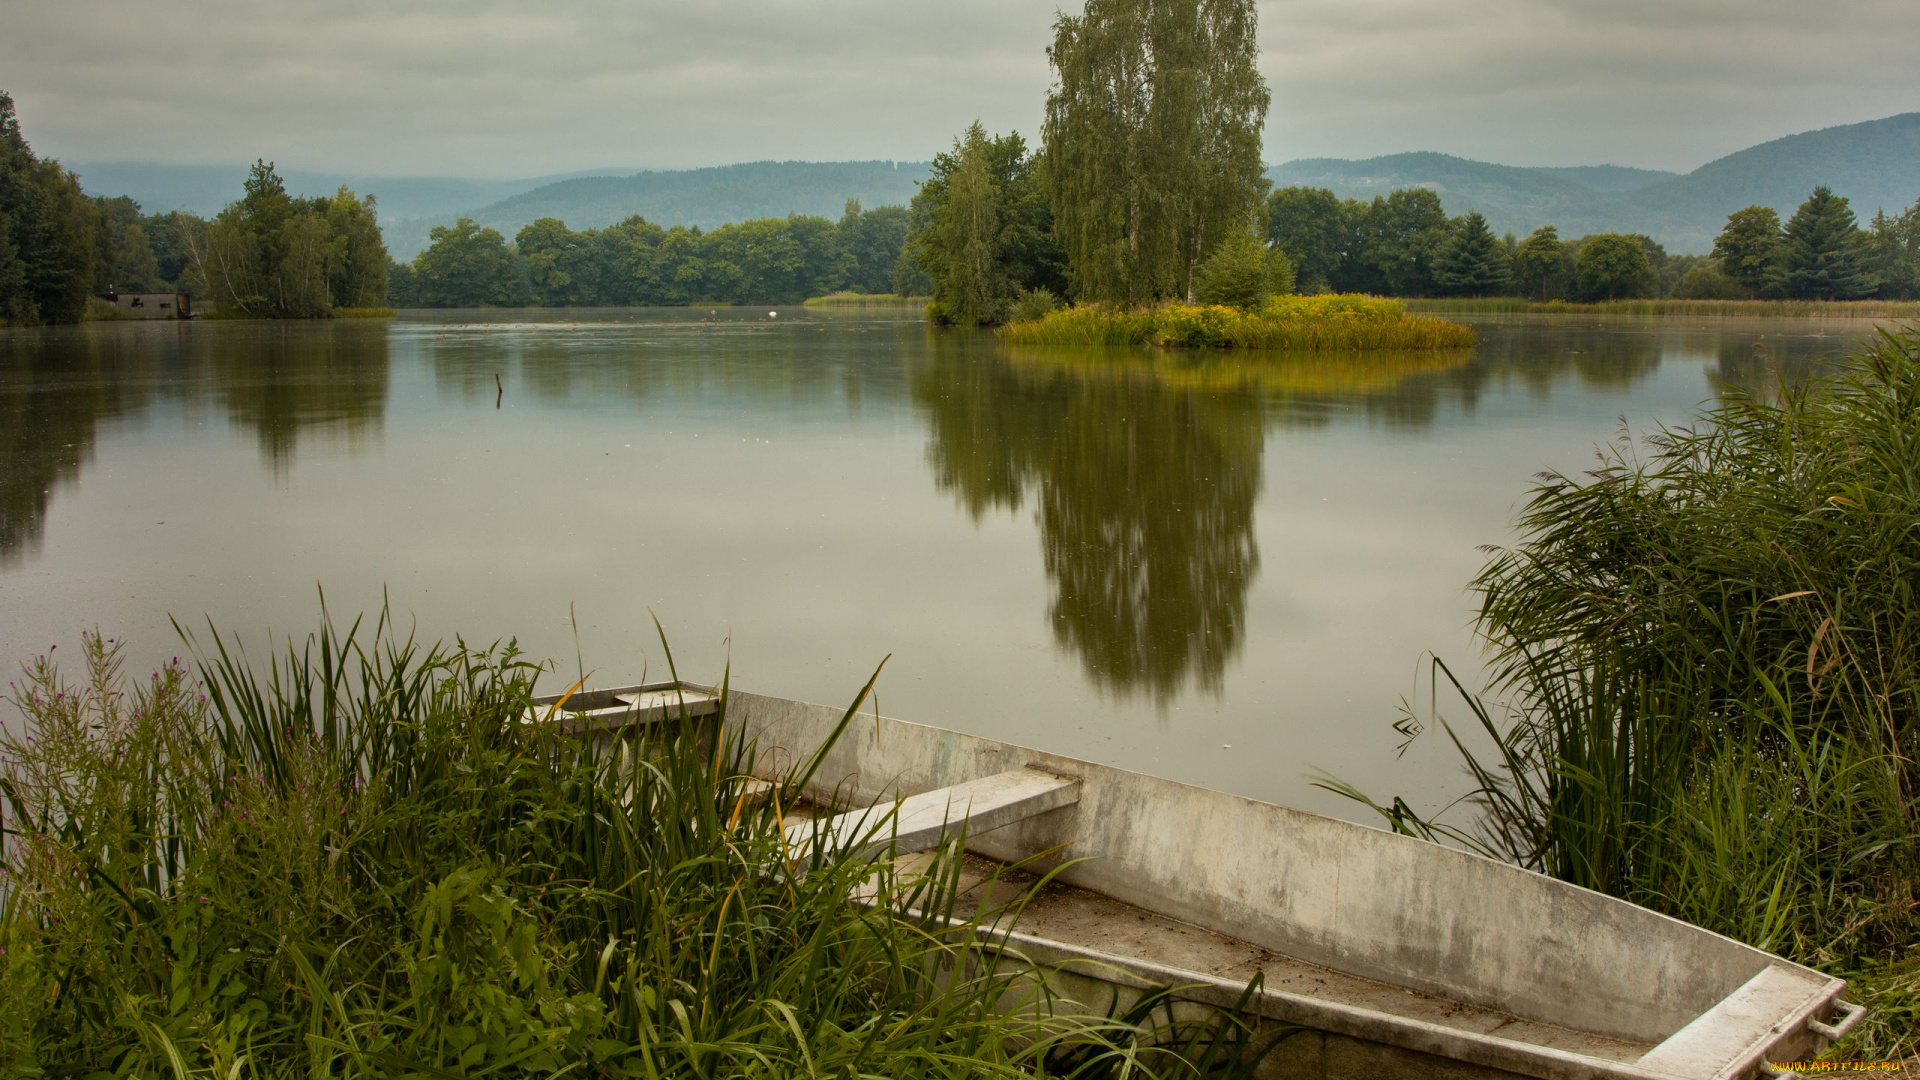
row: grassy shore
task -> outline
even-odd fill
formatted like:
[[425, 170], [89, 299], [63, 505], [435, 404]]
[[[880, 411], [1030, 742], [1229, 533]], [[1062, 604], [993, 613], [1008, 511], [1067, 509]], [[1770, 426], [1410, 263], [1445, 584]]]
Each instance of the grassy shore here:
[[1166, 347], [1259, 349], [1304, 352], [1327, 351], [1460, 349], [1472, 347], [1476, 339], [1470, 327], [1424, 315], [1409, 314], [1401, 301], [1356, 295], [1276, 296], [1258, 310], [1179, 304], [1137, 309], [1087, 304], [1057, 309], [1038, 319], [1011, 322], [998, 331], [1003, 340], [1013, 344], [1056, 346], [1114, 346], [1153, 345]]
[[[70, 684], [46, 656], [28, 666], [13, 699], [27, 725], [0, 753], [0, 1075], [203, 1078], [324, 1076], [851, 1077], [1197, 1076], [1213, 1047], [1242, 1045], [1243, 1024], [1228, 1011], [1155, 1029], [1123, 1019], [1037, 1007], [1044, 985], [1001, 969], [996, 947], [964, 921], [951, 930], [958, 879], [950, 850], [924, 874], [884, 873], [852, 854], [788, 846], [781, 817], [820, 759], [799, 758], [770, 794], [746, 784], [753, 747], [700, 734], [714, 728], [687, 720], [650, 725], [615, 748], [558, 730], [555, 708], [530, 714], [534, 669], [508, 648], [424, 648], [395, 636], [383, 618], [369, 639], [324, 629], [257, 674], [217, 637], [195, 673], [177, 662], [128, 688], [112, 641], [85, 639], [82, 679]], [[857, 888], [873, 897], [872, 907], [847, 902]]]
[[1658, 431], [1640, 449], [1616, 444], [1598, 472], [1543, 480], [1519, 519], [1519, 543], [1496, 551], [1473, 585], [1480, 602], [1479, 628], [1494, 653], [1492, 699], [1470, 695], [1438, 664], [1435, 686], [1452, 686], [1471, 726], [1496, 749], [1489, 757], [1459, 746], [1475, 784], [1466, 799], [1477, 819], [1461, 827], [1420, 815], [1398, 798], [1377, 804], [1351, 784], [1328, 785], [1371, 803], [1396, 829], [1458, 843], [1658, 910], [1859, 982], [1853, 996], [1873, 1013], [1837, 1057], [1896, 1058], [1920, 1053], [1920, 596], [1920, 328], [1881, 334], [1843, 380], [1786, 393], [1779, 403], [1732, 400], [1709, 409], [1687, 428]]
[[1543, 302], [1511, 297], [1414, 299], [1406, 301], [1409, 310], [1421, 312], [1464, 313], [1545, 313], [1717, 317], [1778, 317], [1895, 320], [1920, 319], [1920, 301], [1692, 300], [1619, 300], [1593, 303]]
[[814, 308], [879, 307], [919, 308], [927, 304], [931, 298], [923, 296], [906, 296], [890, 293], [867, 294], [848, 291], [840, 291], [806, 299], [802, 306]]

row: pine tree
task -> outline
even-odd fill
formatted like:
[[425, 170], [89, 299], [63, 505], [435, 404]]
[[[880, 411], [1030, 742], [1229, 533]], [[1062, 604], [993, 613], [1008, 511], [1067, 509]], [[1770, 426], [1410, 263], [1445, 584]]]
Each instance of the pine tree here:
[[1781, 284], [1787, 296], [1803, 299], [1844, 300], [1860, 298], [1871, 292], [1874, 284], [1862, 264], [1857, 224], [1847, 199], [1833, 195], [1829, 188], [1821, 186], [1800, 206], [1785, 228], [1781, 254]]
[[1257, 18], [1252, 0], [1087, 0], [1082, 16], [1060, 16], [1049, 55], [1058, 83], [1049, 95], [1043, 133], [1056, 235], [1067, 256], [1074, 291], [1082, 298], [1140, 304], [1164, 296], [1190, 295], [1196, 270], [1223, 237], [1244, 227], [1266, 194], [1259, 137], [1271, 96], [1257, 68]]
[[1491, 232], [1483, 216], [1475, 210], [1456, 222], [1434, 265], [1434, 277], [1441, 290], [1451, 295], [1475, 297], [1500, 294], [1506, 291], [1512, 279], [1511, 261], [1503, 245]]

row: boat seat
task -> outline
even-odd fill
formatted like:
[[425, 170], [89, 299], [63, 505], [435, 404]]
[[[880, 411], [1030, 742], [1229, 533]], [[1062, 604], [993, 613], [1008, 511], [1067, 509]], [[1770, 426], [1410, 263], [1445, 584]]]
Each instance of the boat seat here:
[[978, 835], [1079, 801], [1079, 780], [1029, 768], [1021, 768], [904, 798], [896, 803], [793, 823], [785, 828], [786, 843], [798, 853], [805, 853], [814, 842], [835, 852], [853, 849], [858, 857], [871, 859], [886, 853], [904, 854], [935, 847], [947, 831], [964, 827], [969, 834]]
[[672, 720], [710, 717], [718, 710], [718, 696], [710, 692], [668, 684], [611, 690], [583, 691], [567, 697], [559, 704], [543, 703], [527, 715], [529, 721], [546, 720], [550, 715], [562, 729], [570, 732], [591, 731], [614, 731]]
[[1643, 1056], [1637, 1063], [1641, 1068], [1678, 1077], [1738, 1078], [1747, 1076], [1765, 1060], [1765, 1054], [1779, 1032], [1793, 1023], [1780, 1020], [1784, 1015], [1802, 1024], [1825, 999], [1824, 984], [1777, 965], [1769, 965], [1732, 993]]

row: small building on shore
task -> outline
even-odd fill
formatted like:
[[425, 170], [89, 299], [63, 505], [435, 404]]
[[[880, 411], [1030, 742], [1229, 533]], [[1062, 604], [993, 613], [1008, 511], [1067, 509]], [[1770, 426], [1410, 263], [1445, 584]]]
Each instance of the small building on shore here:
[[193, 317], [190, 294], [183, 292], [149, 293], [121, 293], [102, 293], [100, 298], [114, 305], [122, 318], [153, 319], [189, 319]]

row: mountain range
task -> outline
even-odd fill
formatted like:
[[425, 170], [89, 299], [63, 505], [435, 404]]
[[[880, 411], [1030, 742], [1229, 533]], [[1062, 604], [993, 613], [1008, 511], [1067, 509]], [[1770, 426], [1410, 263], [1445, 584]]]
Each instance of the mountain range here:
[[[1326, 187], [1343, 197], [1368, 198], [1406, 187], [1430, 187], [1452, 216], [1478, 209], [1496, 231], [1523, 234], [1551, 223], [1565, 239], [1596, 232], [1644, 232], [1676, 253], [1705, 253], [1731, 212], [1752, 204], [1771, 206], [1785, 218], [1820, 184], [1850, 199], [1863, 224], [1879, 208], [1895, 213], [1920, 201], [1920, 112], [1791, 135], [1727, 155], [1684, 174], [1619, 166], [1527, 167], [1492, 164], [1426, 151], [1358, 160], [1301, 158], [1268, 170], [1274, 184]], [[452, 178], [386, 178], [294, 171], [282, 173], [294, 194], [327, 194], [342, 184], [377, 197], [387, 244], [395, 257], [407, 261], [426, 245], [431, 228], [465, 215], [510, 236], [538, 217], [557, 217], [576, 229], [609, 225], [638, 212], [656, 223], [713, 226], [756, 217], [814, 214], [837, 218], [850, 197], [869, 207], [907, 202], [930, 167], [924, 162], [866, 161], [827, 162], [767, 161], [689, 170], [624, 173], [606, 169], [505, 181]], [[132, 195], [149, 212], [184, 209], [208, 216], [239, 195], [246, 166], [163, 166], [132, 163], [75, 165], [89, 194]]]

